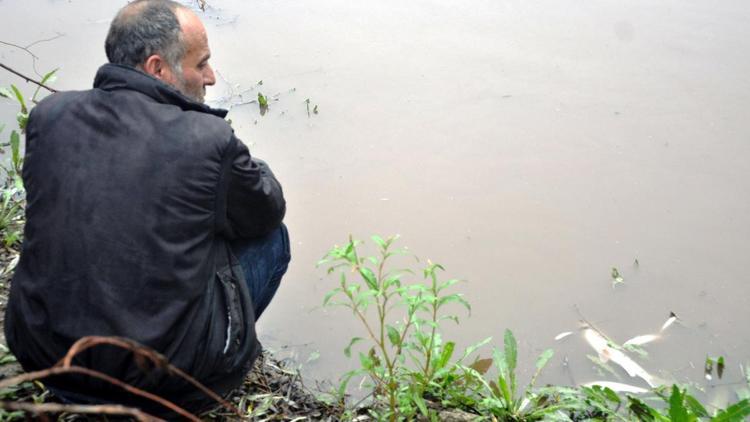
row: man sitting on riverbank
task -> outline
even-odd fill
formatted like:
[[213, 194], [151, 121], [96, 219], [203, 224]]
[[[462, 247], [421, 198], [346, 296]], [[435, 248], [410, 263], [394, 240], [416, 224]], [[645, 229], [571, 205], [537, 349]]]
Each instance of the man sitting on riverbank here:
[[[27, 195], [25, 238], [6, 313], [6, 338], [11, 349], [27, 372], [53, 366], [81, 336], [124, 336], [159, 351], [172, 363], [222, 395], [239, 385], [261, 349], [253, 326], [273, 297], [290, 259], [288, 235], [282, 221], [286, 209], [281, 187], [266, 164], [252, 157], [224, 119], [226, 112], [204, 106], [205, 87], [215, 83], [205, 29], [197, 16], [184, 6], [168, 0], [138, 0], [123, 7], [111, 24], [105, 46], [110, 63], [99, 68], [92, 90], [60, 93], [48, 97], [33, 110], [27, 126], [27, 150], [23, 174]], [[211, 400], [184, 381], [158, 369], [144, 370], [134, 363], [131, 354], [102, 345], [82, 353], [75, 363], [107, 374], [193, 410], [204, 408]], [[163, 415], [163, 408], [90, 377], [65, 375], [44, 381], [63, 400], [88, 403], [115, 402]]]

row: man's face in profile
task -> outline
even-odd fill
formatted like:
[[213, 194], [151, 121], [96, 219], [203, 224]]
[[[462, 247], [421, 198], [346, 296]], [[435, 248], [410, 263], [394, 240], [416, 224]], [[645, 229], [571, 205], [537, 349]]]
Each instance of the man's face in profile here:
[[205, 27], [197, 16], [189, 10], [178, 9], [177, 15], [180, 22], [185, 50], [184, 56], [181, 62], [181, 72], [175, 69], [172, 78], [165, 78], [166, 82], [172, 85], [186, 96], [203, 104], [207, 86], [215, 85], [215, 75], [209, 63], [210, 53]]

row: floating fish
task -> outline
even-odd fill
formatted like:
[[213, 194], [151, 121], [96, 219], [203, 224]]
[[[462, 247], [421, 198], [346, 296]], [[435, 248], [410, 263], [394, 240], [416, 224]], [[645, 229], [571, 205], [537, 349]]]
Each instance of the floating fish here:
[[566, 331], [568, 332], [563, 332], [557, 335], [554, 339], [556, 341], [558, 341], [574, 333], [570, 331]]
[[677, 320], [677, 317], [675, 313], [674, 312], [670, 312], [670, 316], [669, 317], [666, 321], [661, 328], [661, 331], [663, 331], [671, 325]]
[[622, 383], [606, 381], [593, 381], [582, 385], [586, 387], [599, 386], [604, 388], [608, 388], [616, 392], [621, 392], [639, 394], [647, 393], [649, 391], [647, 389]]
[[587, 341], [598, 354], [603, 363], [611, 360], [621, 367], [632, 377], [639, 377], [646, 381], [651, 388], [655, 386], [653, 377], [644, 369], [624, 353], [621, 350], [611, 347], [606, 339], [595, 330], [589, 328], [584, 330], [584, 336]]
[[642, 335], [634, 337], [626, 341], [622, 346], [635, 345], [637, 346], [649, 343], [659, 338], [661, 336], [650, 334], [646, 335]]

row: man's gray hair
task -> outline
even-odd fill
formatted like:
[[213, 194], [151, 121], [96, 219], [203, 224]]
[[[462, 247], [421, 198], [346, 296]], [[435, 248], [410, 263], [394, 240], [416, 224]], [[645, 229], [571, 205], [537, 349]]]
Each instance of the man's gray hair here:
[[168, 0], [136, 0], [121, 9], [111, 23], [105, 43], [105, 51], [110, 63], [130, 66], [139, 69], [151, 55], [158, 54], [175, 70], [181, 71], [180, 63], [185, 53], [185, 49], [180, 24], [175, 12], [179, 8], [185, 8], [181, 4]]

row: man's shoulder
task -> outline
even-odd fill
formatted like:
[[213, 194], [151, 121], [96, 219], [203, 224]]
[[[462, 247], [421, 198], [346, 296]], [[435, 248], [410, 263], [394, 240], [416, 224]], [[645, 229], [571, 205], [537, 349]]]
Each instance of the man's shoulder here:
[[185, 125], [188, 133], [200, 139], [206, 140], [210, 139], [214, 141], [217, 145], [222, 147], [227, 145], [231, 140], [234, 133], [230, 123], [220, 117], [210, 114], [197, 111], [182, 111], [182, 117], [181, 122]]
[[43, 111], [49, 108], [62, 105], [63, 104], [70, 103], [82, 100], [90, 90], [69, 90], [67, 91], [58, 91], [45, 97], [36, 104], [32, 111], [37, 110]]

